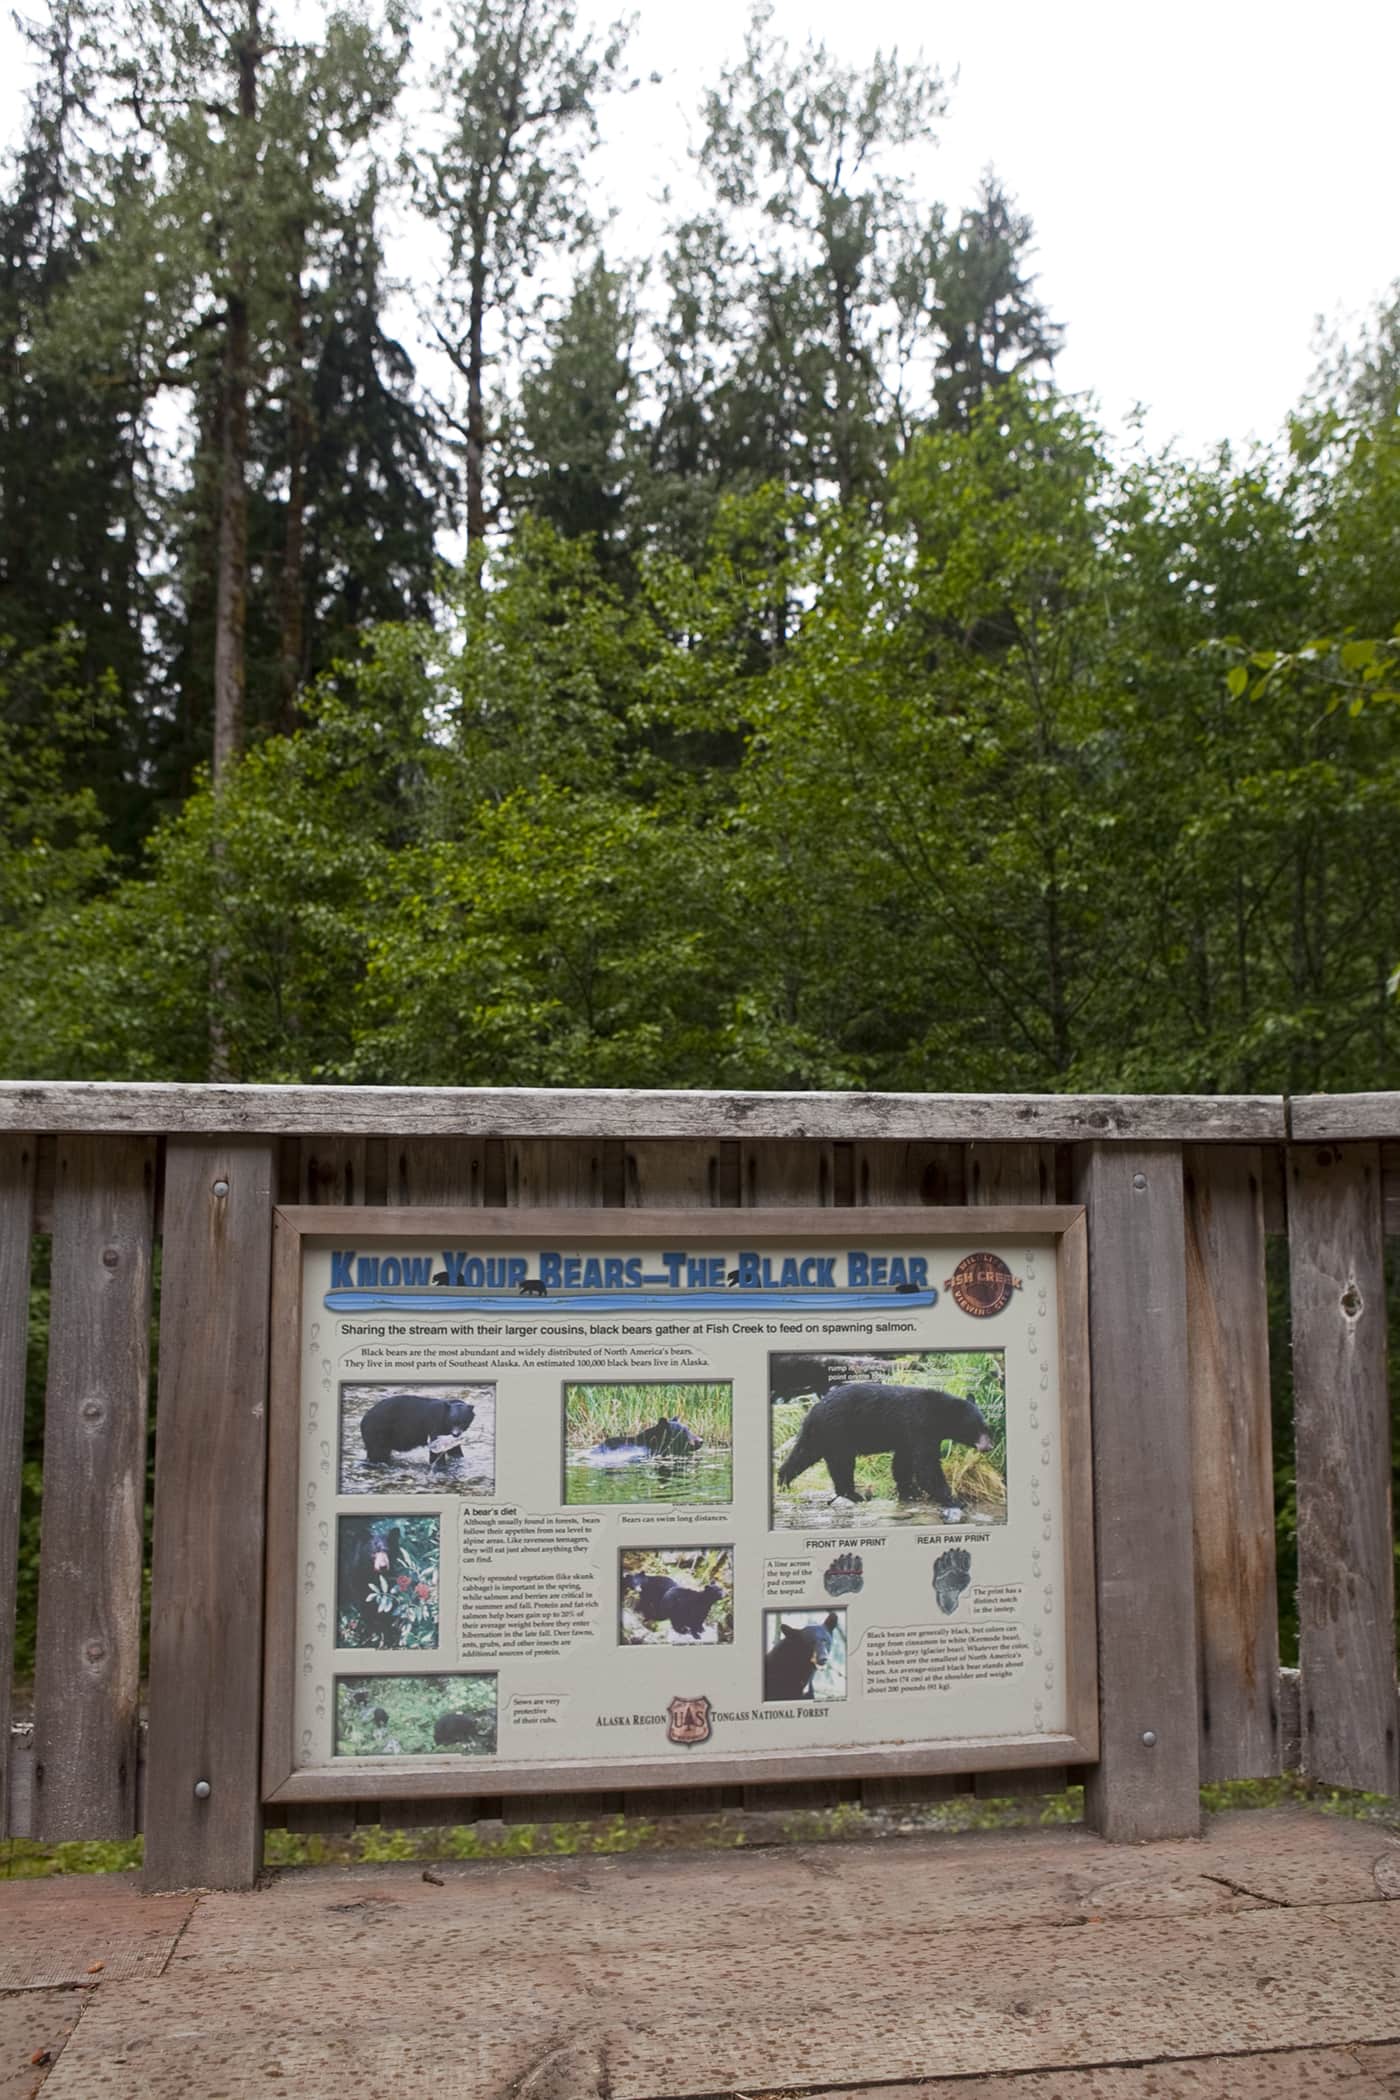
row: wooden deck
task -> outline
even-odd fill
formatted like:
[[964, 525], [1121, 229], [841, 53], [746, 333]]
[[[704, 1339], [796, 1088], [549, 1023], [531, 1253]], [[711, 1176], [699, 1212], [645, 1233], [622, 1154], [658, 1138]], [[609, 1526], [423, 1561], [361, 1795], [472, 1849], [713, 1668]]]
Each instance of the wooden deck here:
[[294, 1870], [254, 1894], [140, 1894], [126, 1877], [9, 1883], [0, 1888], [0, 2100], [242, 2100], [246, 2094], [341, 2100], [359, 2092], [439, 2100], [671, 2100], [878, 2095], [884, 2100], [1315, 2100], [1400, 2100], [1400, 1831], [1295, 1808], [1212, 1818], [1203, 1839], [1117, 1848], [1082, 1830], [903, 1838], [743, 1852], [597, 1857], [461, 1865]]

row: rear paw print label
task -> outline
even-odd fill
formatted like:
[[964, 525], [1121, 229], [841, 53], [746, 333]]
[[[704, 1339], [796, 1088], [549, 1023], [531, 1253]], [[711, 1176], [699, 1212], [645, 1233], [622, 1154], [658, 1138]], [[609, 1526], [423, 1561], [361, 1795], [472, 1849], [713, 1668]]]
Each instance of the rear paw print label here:
[[941, 1611], [950, 1615], [956, 1611], [964, 1593], [971, 1581], [971, 1554], [965, 1547], [951, 1547], [943, 1552], [934, 1564], [933, 1585], [936, 1601]]

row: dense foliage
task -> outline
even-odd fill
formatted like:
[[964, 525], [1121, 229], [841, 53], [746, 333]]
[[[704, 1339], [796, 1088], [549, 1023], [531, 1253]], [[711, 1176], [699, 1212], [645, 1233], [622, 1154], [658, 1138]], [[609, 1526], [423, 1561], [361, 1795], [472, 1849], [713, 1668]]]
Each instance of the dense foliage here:
[[[922, 194], [919, 149], [946, 98], [930, 67], [877, 54], [863, 70], [784, 42], [765, 13], [701, 102], [694, 195], [646, 272], [603, 251], [586, 162], [625, 74], [626, 30], [591, 37], [545, 0], [454, 0], [438, 64], [414, 56], [398, 14], [331, 13], [299, 43], [278, 36], [260, 0], [49, 0], [28, 123], [0, 207], [0, 1070], [38, 1076], [634, 1085], [1271, 1090], [1395, 1085], [1400, 944], [1400, 716], [1393, 702], [1400, 591], [1400, 306], [1328, 364], [1278, 447], [1194, 462], [1124, 450], [1050, 382], [1060, 332], [1033, 293], [1030, 223], [991, 177], [961, 214]], [[437, 261], [419, 300], [432, 358], [418, 374], [392, 327], [384, 256], [389, 209]], [[416, 98], [412, 150], [390, 151], [406, 81]]]

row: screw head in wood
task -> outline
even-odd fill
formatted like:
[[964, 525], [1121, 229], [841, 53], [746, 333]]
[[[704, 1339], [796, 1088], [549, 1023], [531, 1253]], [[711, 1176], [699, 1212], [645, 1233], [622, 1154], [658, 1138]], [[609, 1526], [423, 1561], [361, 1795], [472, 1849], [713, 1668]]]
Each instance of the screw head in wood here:
[[1147, 1730], [1142, 1733], [1141, 1740], [1144, 1745], [1148, 1747], [1155, 1746], [1157, 1739], [1156, 1732], [1152, 1730]]
[[200, 1800], [206, 1800], [211, 1796], [212, 1790], [210, 1783], [204, 1778], [195, 1783], [193, 1790], [195, 1797]]
[[228, 1195], [229, 1185], [226, 1180], [218, 1179], [212, 1185], [212, 1191], [215, 1196], [222, 1199]]
[[1145, 1175], [1139, 1172], [1134, 1174], [1132, 1184], [1134, 1189], [1141, 1192], [1147, 1188], [1147, 1180]]
[[119, 1251], [113, 1247], [104, 1248], [101, 1258], [103, 1266], [109, 1269], [114, 1269], [118, 1266], [120, 1259]]

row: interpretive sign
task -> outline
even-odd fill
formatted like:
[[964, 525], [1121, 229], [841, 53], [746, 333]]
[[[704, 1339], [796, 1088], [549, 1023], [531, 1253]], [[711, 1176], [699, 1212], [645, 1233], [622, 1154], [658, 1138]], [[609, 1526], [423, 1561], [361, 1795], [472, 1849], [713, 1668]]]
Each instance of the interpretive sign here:
[[1025, 1766], [1093, 1759], [1096, 1737], [1082, 1212], [1039, 1207], [1014, 1211], [552, 1212], [282, 1210], [278, 1213], [265, 1792], [276, 1801], [461, 1795]]

